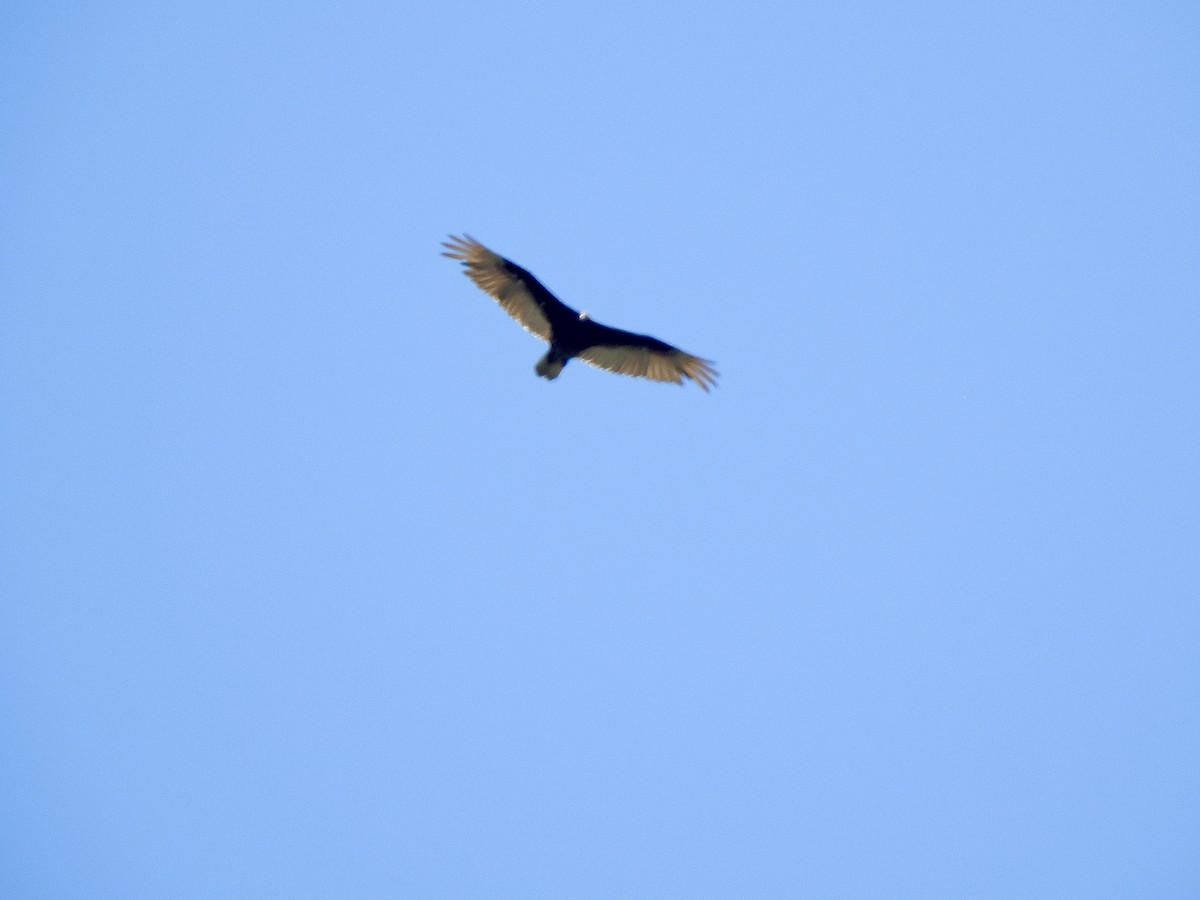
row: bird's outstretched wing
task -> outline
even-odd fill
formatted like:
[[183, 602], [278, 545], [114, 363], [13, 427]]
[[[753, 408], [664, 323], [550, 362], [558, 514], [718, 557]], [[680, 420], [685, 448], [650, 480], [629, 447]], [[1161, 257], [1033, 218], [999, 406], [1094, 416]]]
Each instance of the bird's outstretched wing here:
[[451, 236], [450, 241], [442, 244], [447, 249], [442, 255], [463, 263], [467, 275], [484, 291], [495, 299], [507, 313], [526, 329], [543, 340], [550, 341], [553, 335], [546, 306], [548, 302], [561, 303], [527, 271], [488, 249], [469, 236]]
[[717, 373], [710, 361], [695, 356], [655, 338], [589, 322], [594, 332], [589, 336], [592, 343], [578, 354], [578, 358], [596, 367], [620, 374], [683, 385], [684, 378], [693, 380], [706, 392], [716, 384]]

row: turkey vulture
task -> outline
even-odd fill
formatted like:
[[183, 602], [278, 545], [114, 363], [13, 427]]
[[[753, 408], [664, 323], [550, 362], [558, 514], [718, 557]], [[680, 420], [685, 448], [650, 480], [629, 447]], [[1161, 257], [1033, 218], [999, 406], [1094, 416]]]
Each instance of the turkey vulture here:
[[463, 262], [467, 274], [476, 285], [499, 302], [503, 309], [528, 331], [550, 344], [549, 350], [536, 365], [536, 374], [549, 380], [556, 379], [570, 359], [577, 357], [589, 364], [616, 373], [683, 385], [684, 378], [693, 379], [706, 393], [716, 382], [716, 372], [708, 361], [692, 355], [655, 338], [602, 325], [561, 302], [528, 271], [485, 247], [470, 237], [452, 237], [441, 245], [448, 249], [441, 255]]

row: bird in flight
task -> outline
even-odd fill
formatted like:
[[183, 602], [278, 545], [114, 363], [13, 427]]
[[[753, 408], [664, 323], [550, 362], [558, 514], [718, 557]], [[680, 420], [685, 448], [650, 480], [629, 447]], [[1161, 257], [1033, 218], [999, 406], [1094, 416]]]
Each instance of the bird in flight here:
[[474, 283], [498, 302], [502, 308], [529, 332], [549, 343], [549, 350], [535, 366], [536, 374], [549, 380], [556, 379], [569, 360], [576, 357], [593, 366], [620, 374], [683, 385], [684, 379], [692, 379], [706, 392], [716, 384], [717, 373], [711, 363], [655, 338], [603, 325], [561, 302], [528, 271], [485, 247], [470, 237], [451, 236], [442, 255], [461, 262]]

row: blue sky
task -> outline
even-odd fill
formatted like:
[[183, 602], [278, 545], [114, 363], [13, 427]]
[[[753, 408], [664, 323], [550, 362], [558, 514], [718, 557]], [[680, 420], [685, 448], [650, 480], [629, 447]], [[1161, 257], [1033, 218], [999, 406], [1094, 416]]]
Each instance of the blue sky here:
[[[0, 12], [0, 592], [0, 895], [15, 897], [1185, 897], [1200, 891], [1200, 365], [1200, 15], [1185, 3], [621, 4], [25, 4]], [[466, 231], [528, 268], [572, 306], [715, 360], [723, 378], [714, 394], [622, 378], [574, 363], [552, 384], [532, 373], [542, 349], [437, 252], [446, 233]]]

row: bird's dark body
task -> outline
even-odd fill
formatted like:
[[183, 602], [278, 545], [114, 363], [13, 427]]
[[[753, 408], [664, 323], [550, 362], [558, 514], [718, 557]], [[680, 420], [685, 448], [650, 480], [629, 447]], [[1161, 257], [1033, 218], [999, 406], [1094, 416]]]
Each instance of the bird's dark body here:
[[564, 363], [589, 347], [607, 345], [639, 346], [659, 352], [670, 352], [673, 348], [669, 344], [652, 337], [609, 327], [596, 322], [561, 301], [529, 272], [517, 264], [505, 259], [505, 268], [512, 276], [521, 280], [527, 287], [550, 324], [552, 336], [548, 359]]

